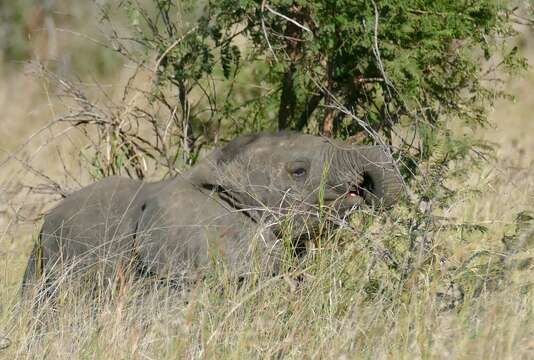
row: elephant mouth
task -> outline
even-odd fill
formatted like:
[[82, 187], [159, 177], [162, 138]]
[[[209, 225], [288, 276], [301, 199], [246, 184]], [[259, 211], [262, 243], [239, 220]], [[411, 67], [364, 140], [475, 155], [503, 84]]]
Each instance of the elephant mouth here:
[[345, 195], [341, 197], [340, 202], [341, 208], [346, 209], [352, 208], [356, 206], [356, 207], [360, 207], [365, 202], [365, 198], [362, 192], [357, 190], [350, 190], [352, 191], [348, 191]]
[[363, 181], [356, 185], [350, 186], [345, 195], [345, 197], [354, 200], [362, 200], [370, 204], [372, 201], [379, 200], [379, 197], [377, 196], [373, 181], [365, 176], [364, 175]]
[[362, 206], [365, 201], [362, 191], [359, 189], [349, 189], [351, 190], [340, 192], [333, 192], [329, 194], [325, 194], [324, 198], [324, 202], [327, 206], [332, 208], [339, 212], [345, 212], [350, 210], [354, 208], [358, 208]]
[[371, 176], [366, 173], [356, 175], [356, 180], [349, 182], [339, 182], [335, 185], [330, 185], [330, 190], [325, 195], [324, 202], [334, 207], [339, 211], [346, 211], [355, 208], [359, 208], [365, 203], [367, 203], [377, 198], [375, 184]]

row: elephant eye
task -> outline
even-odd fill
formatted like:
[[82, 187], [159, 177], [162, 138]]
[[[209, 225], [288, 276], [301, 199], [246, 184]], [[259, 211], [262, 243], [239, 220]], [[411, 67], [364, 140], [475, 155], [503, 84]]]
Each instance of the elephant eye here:
[[298, 178], [304, 177], [306, 174], [306, 169], [302, 168], [298, 168], [293, 171], [293, 176], [294, 176]]
[[308, 174], [309, 162], [305, 161], [296, 161], [289, 164], [288, 163], [287, 169], [290, 174], [294, 179], [299, 180], [304, 179], [307, 175]]

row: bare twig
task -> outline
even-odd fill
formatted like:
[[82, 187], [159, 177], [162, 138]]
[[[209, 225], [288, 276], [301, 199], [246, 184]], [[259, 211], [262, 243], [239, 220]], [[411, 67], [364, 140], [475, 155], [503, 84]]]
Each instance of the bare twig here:
[[312, 32], [309, 28], [304, 25], [301, 24], [295, 20], [287, 16], [280, 13], [273, 9], [267, 4], [265, 2], [265, 8], [271, 12], [272, 13], [290, 22], [300, 28], [310, 33], [312, 33]]
[[197, 26], [195, 26], [189, 30], [179, 38], [172, 43], [162, 54], [156, 61], [156, 63], [153, 70], [154, 73], [158, 73], [159, 67], [164, 58], [190, 34], [197, 30]]
[[262, 30], [268, 46], [276, 62], [278, 59], [271, 45], [268, 35], [265, 24], [264, 16], [263, 15], [267, 0], [263, 0], [262, 2], [261, 9], [261, 22]]

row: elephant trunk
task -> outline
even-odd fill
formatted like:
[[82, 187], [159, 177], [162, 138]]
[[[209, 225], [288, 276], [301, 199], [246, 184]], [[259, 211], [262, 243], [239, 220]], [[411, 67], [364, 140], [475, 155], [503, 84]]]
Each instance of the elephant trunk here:
[[385, 149], [381, 146], [359, 146], [361, 147], [341, 148], [336, 147], [333, 158], [333, 170], [332, 174], [338, 183], [345, 183], [351, 193], [353, 190], [359, 195], [363, 197], [366, 203], [371, 204], [385, 206], [390, 206], [396, 202], [401, 194], [403, 187], [403, 181], [391, 157]]

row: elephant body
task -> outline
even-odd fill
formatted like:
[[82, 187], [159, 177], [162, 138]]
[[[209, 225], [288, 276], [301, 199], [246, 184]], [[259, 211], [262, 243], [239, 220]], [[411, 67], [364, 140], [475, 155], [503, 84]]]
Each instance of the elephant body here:
[[178, 279], [190, 276], [218, 263], [238, 276], [245, 276], [254, 268], [265, 274], [276, 273], [280, 262], [282, 222], [290, 215], [293, 220], [290, 235], [295, 242], [317, 224], [319, 204], [326, 204], [336, 211], [342, 213], [355, 208], [363, 202], [390, 205], [400, 196], [402, 181], [388, 153], [381, 147], [351, 147], [315, 136], [291, 133], [244, 135], [215, 151], [183, 175], [163, 181], [150, 183], [119, 177], [109, 177], [73, 193], [46, 215], [38, 240], [31, 254], [23, 280], [23, 290], [42, 276], [52, 281], [60, 277], [67, 264], [74, 274], [81, 274], [96, 266], [105, 278], [111, 278], [119, 266], [126, 267], [140, 276], [151, 276], [161, 279]]

